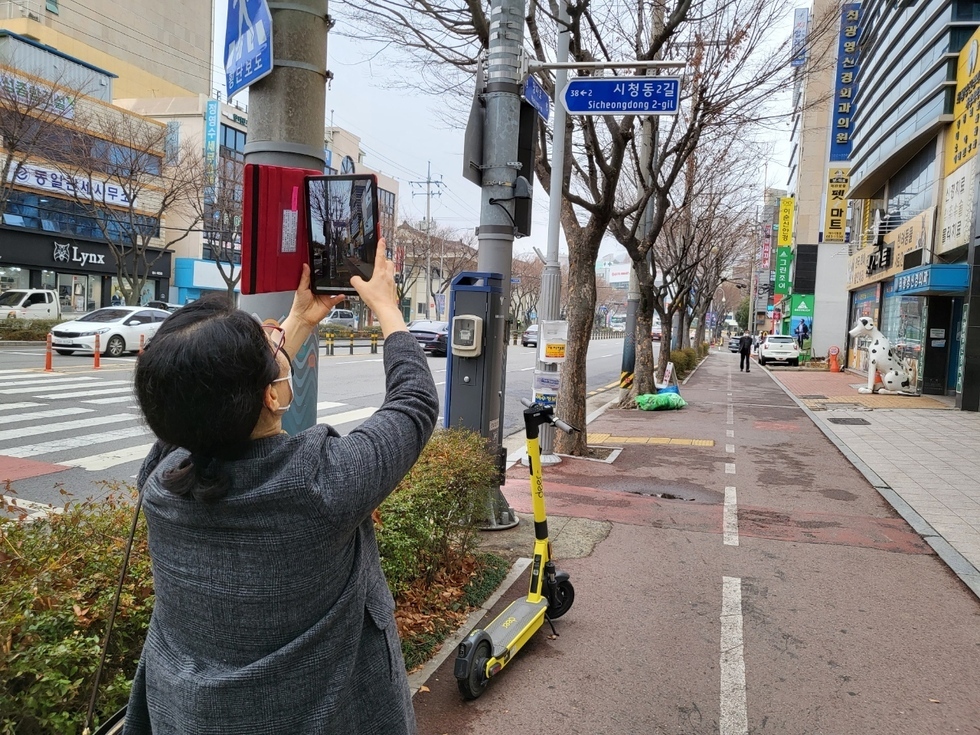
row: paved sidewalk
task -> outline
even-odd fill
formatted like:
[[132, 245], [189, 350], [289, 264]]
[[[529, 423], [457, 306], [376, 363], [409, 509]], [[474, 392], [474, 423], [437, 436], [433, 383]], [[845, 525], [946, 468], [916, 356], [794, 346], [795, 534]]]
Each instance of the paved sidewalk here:
[[856, 392], [866, 382], [852, 373], [833, 373], [809, 370], [770, 370], [770, 375], [804, 406], [812, 419], [909, 523], [931, 545], [957, 575], [980, 597], [980, 414], [955, 410], [947, 397], [931, 396], [866, 395]]

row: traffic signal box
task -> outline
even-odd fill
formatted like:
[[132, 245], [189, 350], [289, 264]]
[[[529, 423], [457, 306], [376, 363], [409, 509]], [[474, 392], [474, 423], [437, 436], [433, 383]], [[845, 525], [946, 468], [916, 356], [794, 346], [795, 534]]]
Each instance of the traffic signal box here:
[[254, 294], [295, 291], [298, 286], [303, 264], [309, 261], [304, 186], [305, 177], [322, 175], [321, 171], [264, 165], [247, 164], [244, 170], [244, 205], [242, 235], [242, 276], [240, 284], [242, 293], [248, 295]]

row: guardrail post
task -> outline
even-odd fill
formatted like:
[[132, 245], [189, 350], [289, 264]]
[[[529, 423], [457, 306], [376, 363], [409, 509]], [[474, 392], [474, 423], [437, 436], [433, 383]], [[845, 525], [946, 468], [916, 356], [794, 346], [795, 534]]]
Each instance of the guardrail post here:
[[145, 335], [141, 333], [140, 338], [138, 355], [142, 355], [144, 351], [145, 341]]
[[53, 371], [53, 367], [52, 363], [53, 359], [53, 350], [52, 335], [49, 333], [46, 338], [45, 366], [44, 371], [49, 372]]
[[376, 334], [371, 334], [371, 354], [378, 354], [377, 344], [378, 346], [378, 339]]
[[94, 338], [94, 369], [100, 369], [100, 354], [101, 350], [100, 345], [100, 335], [96, 334]]
[[350, 335], [350, 355], [354, 355], [354, 336], [353, 331]]

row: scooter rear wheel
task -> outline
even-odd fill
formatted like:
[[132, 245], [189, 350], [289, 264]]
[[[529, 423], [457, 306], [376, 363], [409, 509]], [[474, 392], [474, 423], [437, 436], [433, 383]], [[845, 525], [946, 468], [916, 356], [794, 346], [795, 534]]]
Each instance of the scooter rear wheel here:
[[573, 603], [574, 599], [574, 589], [570, 581], [565, 580], [558, 583], [556, 587], [554, 600], [556, 604], [553, 606], [549, 605], [547, 612], [548, 617], [553, 620], [561, 617], [569, 610]]
[[465, 679], [457, 679], [458, 689], [465, 699], [473, 700], [481, 696], [486, 689], [489, 680], [485, 675], [486, 664], [491, 655], [490, 643], [485, 640], [479, 643], [473, 655], [473, 663]]

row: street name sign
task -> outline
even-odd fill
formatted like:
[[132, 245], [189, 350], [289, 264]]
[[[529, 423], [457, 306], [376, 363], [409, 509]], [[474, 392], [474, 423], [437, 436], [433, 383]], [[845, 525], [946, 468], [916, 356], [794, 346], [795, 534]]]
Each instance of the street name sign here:
[[523, 97], [534, 108], [545, 123], [549, 121], [551, 97], [538, 82], [531, 76], [527, 76], [523, 90]]
[[225, 42], [225, 68], [227, 95], [229, 100], [238, 92], [271, 73], [273, 64], [272, 41], [272, 24], [271, 13], [266, 0], [229, 0]]
[[591, 78], [584, 77], [570, 80], [564, 90], [562, 101], [569, 114], [582, 115], [613, 115], [617, 114], [664, 115], [677, 114], [679, 110], [680, 88], [680, 79], [671, 77], [613, 77]]

